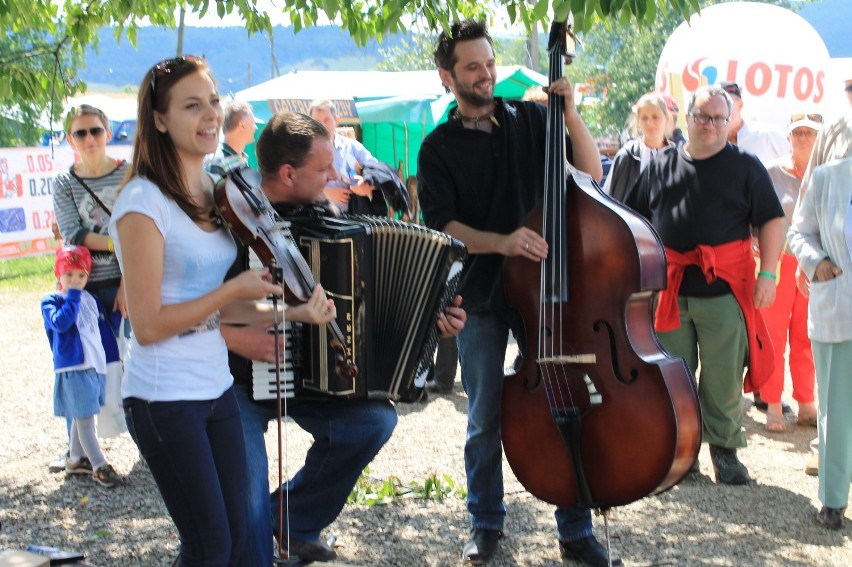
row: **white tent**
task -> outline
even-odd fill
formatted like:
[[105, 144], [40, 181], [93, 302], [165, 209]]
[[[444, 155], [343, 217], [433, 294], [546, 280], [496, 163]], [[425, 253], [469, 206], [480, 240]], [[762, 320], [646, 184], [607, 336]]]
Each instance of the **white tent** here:
[[366, 100], [399, 96], [438, 95], [445, 93], [436, 70], [423, 70], [421, 71], [387, 72], [371, 71], [294, 71], [236, 93], [235, 100], [248, 101], [287, 99], [343, 99]]

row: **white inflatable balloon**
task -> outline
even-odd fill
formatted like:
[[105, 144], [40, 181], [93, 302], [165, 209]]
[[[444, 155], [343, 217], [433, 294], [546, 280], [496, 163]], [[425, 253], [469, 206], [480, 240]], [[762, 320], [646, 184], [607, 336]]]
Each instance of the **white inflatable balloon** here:
[[686, 124], [683, 120], [691, 94], [700, 86], [725, 81], [736, 82], [740, 87], [744, 104], [743, 113], [746, 118], [773, 123], [785, 129], [792, 112], [820, 112], [826, 107], [826, 89], [834, 86], [827, 84], [826, 73], [829, 63], [829, 53], [821, 37], [809, 23], [794, 12], [777, 6], [750, 2], [738, 2], [710, 6], [680, 25], [669, 38], [661, 54], [656, 77], [656, 90], [672, 95], [678, 101], [681, 112], [680, 127]]

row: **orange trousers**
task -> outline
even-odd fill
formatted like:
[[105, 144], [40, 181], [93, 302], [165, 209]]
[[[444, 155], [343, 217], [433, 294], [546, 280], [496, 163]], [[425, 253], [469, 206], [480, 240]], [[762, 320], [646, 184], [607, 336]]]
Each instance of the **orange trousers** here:
[[793, 254], [782, 254], [780, 276], [776, 290], [775, 302], [769, 307], [761, 310], [774, 348], [776, 365], [771, 377], [760, 390], [760, 396], [763, 401], [769, 403], [780, 403], [785, 381], [785, 353], [789, 340], [789, 366], [793, 388], [793, 398], [799, 403], [812, 403], [814, 399], [814, 388], [815, 372], [810, 340], [807, 335], [808, 300], [797, 288], [795, 281], [797, 262]]

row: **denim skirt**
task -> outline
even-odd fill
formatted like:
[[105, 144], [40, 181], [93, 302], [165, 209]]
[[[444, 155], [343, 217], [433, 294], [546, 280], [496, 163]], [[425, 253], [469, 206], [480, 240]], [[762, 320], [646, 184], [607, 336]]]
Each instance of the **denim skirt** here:
[[96, 415], [100, 412], [100, 407], [105, 404], [106, 376], [97, 372], [92, 368], [87, 369], [56, 373], [54, 389], [54, 415], [69, 418], [84, 418]]

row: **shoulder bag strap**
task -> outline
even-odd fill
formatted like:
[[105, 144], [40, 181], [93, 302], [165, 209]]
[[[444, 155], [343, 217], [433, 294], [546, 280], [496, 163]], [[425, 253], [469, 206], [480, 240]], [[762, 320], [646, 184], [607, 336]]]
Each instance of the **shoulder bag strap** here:
[[103, 202], [85, 182], [83, 179], [74, 172], [74, 167], [72, 164], [69, 169], [70, 174], [75, 178], [92, 197], [101, 208], [105, 210], [107, 214], [111, 216], [111, 211]]

